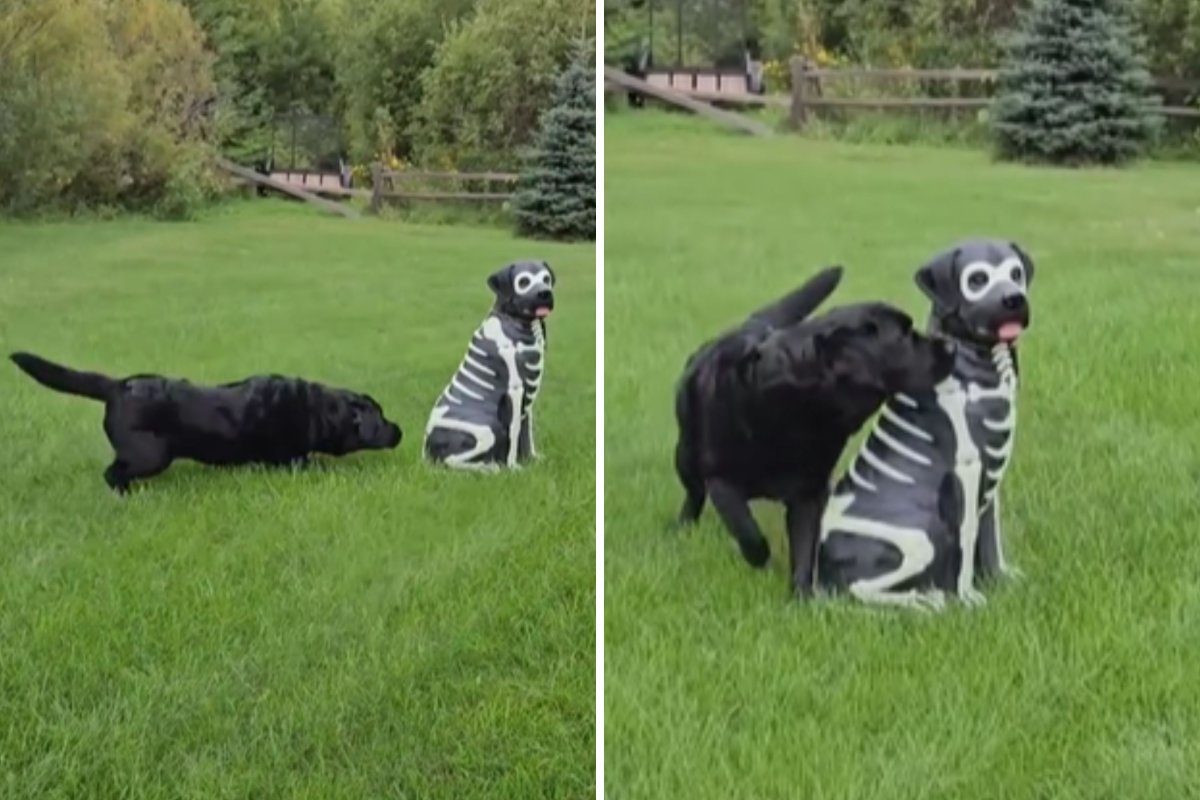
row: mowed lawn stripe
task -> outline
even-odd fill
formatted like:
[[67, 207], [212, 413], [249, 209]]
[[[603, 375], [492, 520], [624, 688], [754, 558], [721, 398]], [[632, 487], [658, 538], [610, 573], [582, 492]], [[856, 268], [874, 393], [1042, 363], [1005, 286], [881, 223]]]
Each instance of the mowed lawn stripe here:
[[[765, 143], [723, 135], [699, 123], [653, 113], [619, 113], [606, 122], [606, 612], [606, 784], [611, 798], [1146, 798], [1190, 796], [1200, 781], [1200, 686], [1192, 676], [1200, 634], [1200, 511], [1194, 486], [1200, 474], [1200, 376], [1193, 353], [1200, 324], [1200, 207], [1195, 166], [1148, 164], [1121, 171], [1046, 170], [995, 164], [984, 153], [934, 148], [853, 146], [783, 137]], [[1002, 510], [1009, 557], [1027, 573], [1023, 582], [991, 588], [986, 609], [923, 617], [827, 601], [805, 606], [789, 601], [782, 512], [768, 503], [756, 507], [777, 556], [763, 573], [749, 571], [710, 507], [695, 530], [680, 536], [666, 530], [683, 496], [672, 469], [674, 381], [693, 348], [828, 264], [844, 263], [847, 274], [831, 304], [885, 298], [924, 321], [928, 307], [911, 278], [923, 260], [951, 241], [974, 235], [1011, 236], [1032, 253], [1037, 269], [1031, 292], [1034, 323], [1019, 348], [1022, 379], [1014, 459], [1004, 484]]]

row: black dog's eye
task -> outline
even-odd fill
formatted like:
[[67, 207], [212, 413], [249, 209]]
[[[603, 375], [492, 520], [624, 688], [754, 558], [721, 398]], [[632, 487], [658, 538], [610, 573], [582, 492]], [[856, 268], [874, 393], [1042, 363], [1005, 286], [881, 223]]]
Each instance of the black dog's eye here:
[[1011, 280], [1019, 284], [1024, 282], [1024, 271], [1019, 265], [1012, 268], [1010, 275]]
[[873, 337], [878, 335], [879, 329], [875, 322], [867, 321], [863, 327], [863, 332], [865, 335]]
[[982, 272], [978, 271], [969, 276], [967, 283], [969, 288], [973, 290], [978, 290], [983, 288], [988, 282], [988, 276]]

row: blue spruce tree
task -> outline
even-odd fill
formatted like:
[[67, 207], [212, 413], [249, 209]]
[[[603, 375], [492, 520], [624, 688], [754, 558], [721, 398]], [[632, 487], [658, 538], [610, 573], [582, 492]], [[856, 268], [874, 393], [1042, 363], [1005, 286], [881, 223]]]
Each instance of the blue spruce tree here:
[[1001, 69], [993, 111], [994, 131], [999, 156], [1007, 159], [1074, 165], [1091, 163], [1120, 164], [1139, 155], [1154, 133], [1158, 123], [1149, 94], [1151, 83], [1139, 50], [1141, 43], [1133, 27], [1128, 0], [1034, 0], [1009, 45], [1005, 66]]
[[534, 146], [527, 159], [514, 204], [518, 232], [526, 236], [564, 240], [595, 240], [596, 150], [595, 82], [593, 65], [580, 56], [559, 76], [551, 108], [543, 113]]

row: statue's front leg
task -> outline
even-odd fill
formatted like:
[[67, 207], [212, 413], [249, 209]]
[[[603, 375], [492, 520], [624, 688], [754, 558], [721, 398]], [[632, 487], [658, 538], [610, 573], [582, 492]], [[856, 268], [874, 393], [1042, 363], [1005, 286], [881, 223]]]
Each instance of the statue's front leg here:
[[533, 428], [534, 424], [533, 409], [531, 406], [522, 421], [520, 430], [518, 444], [518, 461], [525, 461], [538, 458], [538, 453], [534, 441], [534, 433]]
[[999, 577], [1019, 578], [1023, 575], [1020, 570], [1007, 563], [1004, 556], [1001, 532], [999, 498], [998, 491], [980, 519], [979, 538], [976, 554], [977, 572], [982, 579], [993, 579]]

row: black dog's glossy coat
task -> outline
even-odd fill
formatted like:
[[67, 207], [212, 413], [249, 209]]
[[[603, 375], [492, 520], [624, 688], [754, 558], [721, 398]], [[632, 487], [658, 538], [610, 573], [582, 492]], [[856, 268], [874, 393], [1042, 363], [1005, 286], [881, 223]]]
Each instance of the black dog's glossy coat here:
[[689, 359], [675, 396], [679, 435], [676, 450], [676, 471], [687, 493], [679, 518], [681, 525], [697, 519], [708, 496], [751, 566], [761, 567], [769, 560], [770, 549], [750, 511], [750, 499], [767, 498], [785, 502], [794, 590], [805, 595], [811, 591], [820, 520], [827, 499], [831, 474], [847, 442], [893, 392], [929, 388], [950, 374], [954, 351], [950, 345], [916, 334], [909, 316], [883, 302], [838, 308], [812, 320], [804, 320], [836, 287], [842, 273], [838, 267], [822, 272], [783, 300], [751, 316], [746, 323], [705, 346]]
[[105, 481], [117, 492], [126, 492], [133, 480], [151, 477], [164, 471], [174, 459], [189, 459], [214, 466], [256, 463], [275, 465], [302, 463], [310, 453], [341, 455], [364, 449], [396, 448], [402, 438], [400, 427], [386, 419], [378, 403], [369, 396], [300, 379], [275, 376], [255, 376], [239, 382], [207, 387], [156, 375], [136, 375], [121, 379], [73, 370], [26, 353], [14, 353], [10, 359], [44, 387], [105, 402], [104, 429], [115, 451], [114, 461], [104, 472]]

